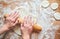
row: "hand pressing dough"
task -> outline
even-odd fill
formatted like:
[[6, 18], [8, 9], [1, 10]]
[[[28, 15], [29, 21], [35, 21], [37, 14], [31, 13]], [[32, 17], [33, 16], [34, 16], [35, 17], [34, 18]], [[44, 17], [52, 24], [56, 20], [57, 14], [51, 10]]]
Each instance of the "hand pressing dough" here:
[[[34, 24], [33, 27], [34, 31], [37, 32], [41, 31], [42, 29], [42, 27], [38, 24]], [[14, 30], [17, 34], [21, 35], [20, 28], [17, 26]], [[23, 23], [23, 19], [19, 18], [18, 19], [19, 23]], [[5, 18], [10, 15], [6, 14], [4, 16]]]
[[52, 3], [51, 6], [52, 9], [54, 10], [58, 8], [58, 3]]
[[46, 8], [47, 7], [49, 6], [49, 2], [46, 0], [42, 2], [41, 6]]
[[[20, 13], [21, 13], [20, 16], [20, 18], [18, 18], [19, 23], [23, 23], [24, 19], [24, 17], [30, 15], [29, 12], [29, 11], [22, 7], [18, 7], [12, 12], [17, 11]], [[36, 24], [33, 25], [34, 31], [36, 31], [37, 32], [42, 30], [42, 27]], [[17, 34], [21, 35], [21, 33], [19, 28], [20, 27], [14, 29], [14, 30]], [[9, 14], [5, 14], [4, 17], [7, 18], [5, 17], [9, 16]], [[36, 20], [34, 16], [32, 16], [34, 20], [35, 22]], [[31, 15], [32, 15], [32, 14], [31, 13]], [[21, 20], [21, 18], [22, 18], [22, 19]]]
[[55, 13], [54, 16], [56, 20], [60, 20], [60, 13]]

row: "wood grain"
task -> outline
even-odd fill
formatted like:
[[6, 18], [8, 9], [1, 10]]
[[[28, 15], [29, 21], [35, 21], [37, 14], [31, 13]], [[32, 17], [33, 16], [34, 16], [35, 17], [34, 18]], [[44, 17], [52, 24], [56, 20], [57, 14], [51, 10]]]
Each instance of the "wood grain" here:
[[60, 25], [60, 21], [54, 21], [53, 25]]
[[55, 33], [55, 39], [60, 39], [60, 27]]

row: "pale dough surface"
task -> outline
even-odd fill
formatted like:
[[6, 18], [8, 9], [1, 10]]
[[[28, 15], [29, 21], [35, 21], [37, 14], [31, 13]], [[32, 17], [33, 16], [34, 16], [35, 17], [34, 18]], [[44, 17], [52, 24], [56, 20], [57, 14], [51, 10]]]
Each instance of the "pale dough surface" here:
[[55, 19], [60, 20], [60, 12], [59, 14], [58, 12], [54, 14]]
[[52, 3], [51, 6], [52, 9], [54, 10], [58, 8], [58, 3]]

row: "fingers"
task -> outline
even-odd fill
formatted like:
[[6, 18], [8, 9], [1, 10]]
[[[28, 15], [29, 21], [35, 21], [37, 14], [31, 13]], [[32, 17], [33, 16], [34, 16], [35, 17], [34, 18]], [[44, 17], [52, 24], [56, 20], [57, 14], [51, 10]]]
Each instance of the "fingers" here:
[[27, 24], [27, 21], [28, 19], [26, 15], [24, 18], [24, 24]]
[[16, 12], [12, 13], [11, 14], [10, 12], [9, 17], [13, 17], [14, 16]]
[[33, 22], [34, 22], [31, 16], [30, 15], [28, 21], [31, 25], [32, 27]]
[[26, 16], [24, 19], [24, 27], [29, 27], [33, 25], [34, 23], [34, 22], [31, 16]]
[[13, 18], [14, 20], [18, 19], [19, 15], [17, 13]]
[[19, 15], [17, 11], [14, 16], [13, 14], [13, 18], [16, 19]]
[[19, 14], [17, 12], [13, 17], [14, 21], [15, 20], [19, 17]]
[[11, 13], [9, 16], [10, 20], [15, 22], [16, 20], [19, 16], [19, 15], [16, 11], [15, 13]]
[[23, 24], [21, 24], [21, 29], [24, 29]]
[[28, 23], [32, 26], [34, 23], [33, 18], [30, 16], [28, 16]]

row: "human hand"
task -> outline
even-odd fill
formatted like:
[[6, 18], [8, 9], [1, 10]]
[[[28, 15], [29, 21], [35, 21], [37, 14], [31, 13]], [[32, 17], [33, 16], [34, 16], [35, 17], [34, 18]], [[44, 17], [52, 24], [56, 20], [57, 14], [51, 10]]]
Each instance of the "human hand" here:
[[6, 29], [10, 29], [15, 26], [18, 22], [17, 20], [19, 16], [18, 13], [14, 12], [16, 13], [12, 13], [8, 16], [7, 16], [3, 27], [8, 28]]
[[34, 23], [32, 17], [28, 16], [24, 18], [24, 22], [21, 24], [21, 28], [22, 34], [23, 39], [30, 39], [30, 36], [33, 30], [33, 25]]
[[33, 29], [33, 27], [32, 27], [34, 23], [32, 17], [28, 16], [24, 18], [24, 22], [21, 24], [21, 28], [22, 34], [26, 35], [25, 34], [27, 35], [28, 33], [30, 35], [32, 33]]

